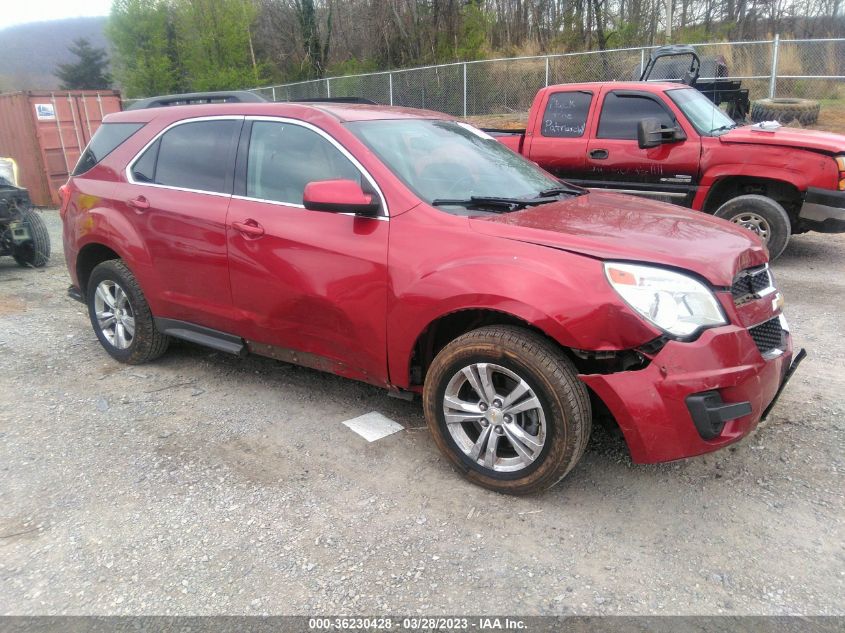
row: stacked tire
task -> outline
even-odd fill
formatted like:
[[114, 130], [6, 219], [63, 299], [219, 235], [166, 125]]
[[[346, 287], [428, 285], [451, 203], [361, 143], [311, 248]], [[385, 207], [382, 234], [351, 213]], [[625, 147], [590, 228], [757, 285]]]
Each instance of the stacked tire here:
[[814, 100], [793, 98], [776, 98], [772, 99], [761, 99], [753, 102], [751, 110], [751, 122], [758, 123], [764, 121], [777, 121], [784, 124], [796, 121], [802, 125], [811, 125], [817, 122], [820, 109], [820, 103]]

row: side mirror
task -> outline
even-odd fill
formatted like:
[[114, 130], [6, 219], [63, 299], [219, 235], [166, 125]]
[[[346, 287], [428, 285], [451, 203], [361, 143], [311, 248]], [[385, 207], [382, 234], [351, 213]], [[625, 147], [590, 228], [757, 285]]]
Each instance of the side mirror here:
[[369, 216], [376, 216], [380, 208], [380, 202], [375, 194], [365, 193], [359, 183], [352, 180], [342, 179], [310, 182], [306, 185], [303, 194], [303, 204], [305, 208], [310, 210], [340, 213], [351, 213]]
[[658, 119], [654, 118], [647, 118], [639, 121], [637, 128], [639, 149], [644, 149], [656, 147], [663, 144], [678, 142], [686, 139], [685, 133], [678, 127], [669, 127], [661, 125]]

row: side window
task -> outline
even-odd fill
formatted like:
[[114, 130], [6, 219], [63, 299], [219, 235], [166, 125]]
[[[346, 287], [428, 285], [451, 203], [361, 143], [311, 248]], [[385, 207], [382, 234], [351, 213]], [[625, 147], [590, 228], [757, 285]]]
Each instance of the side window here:
[[301, 205], [306, 184], [314, 181], [338, 179], [350, 179], [361, 183], [361, 173], [336, 147], [319, 134], [299, 125], [280, 122], [255, 121], [252, 126], [247, 162], [246, 191], [248, 197]]
[[234, 136], [239, 129], [240, 121], [232, 120], [211, 120], [181, 124], [167, 131], [136, 160], [132, 167], [133, 178], [138, 182], [146, 182], [206, 192], [229, 193], [226, 183], [231, 166], [227, 160]]
[[574, 138], [583, 136], [585, 129], [588, 114], [593, 94], [579, 91], [557, 92], [550, 96], [543, 117], [541, 129], [541, 135], [545, 137]]
[[143, 123], [103, 123], [93, 136], [81, 156], [71, 175], [78, 176], [90, 170], [143, 126]]
[[138, 182], [155, 183], [155, 169], [160, 140], [157, 140], [154, 144], [150, 146], [138, 160], [132, 165], [132, 175], [134, 180]]
[[651, 97], [614, 92], [610, 92], [605, 97], [600, 116], [597, 138], [637, 140], [637, 127], [640, 120], [647, 118], [657, 118], [663, 126], [673, 127], [675, 122], [666, 109]]

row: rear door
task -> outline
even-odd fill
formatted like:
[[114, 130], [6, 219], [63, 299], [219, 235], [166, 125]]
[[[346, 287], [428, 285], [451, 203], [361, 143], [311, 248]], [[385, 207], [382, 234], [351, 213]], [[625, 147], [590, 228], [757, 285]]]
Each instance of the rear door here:
[[[697, 183], [700, 157], [700, 140], [695, 130], [683, 126], [669, 107], [656, 95], [642, 91], [605, 89], [603, 94], [587, 149], [585, 177], [580, 184], [592, 187], [602, 187], [650, 197], [689, 206]], [[680, 126], [687, 139], [640, 150], [637, 135], [638, 122], [646, 118], [656, 118], [664, 125], [671, 127]]]
[[228, 216], [227, 234], [233, 302], [240, 318], [237, 333], [247, 339], [252, 351], [381, 385], [386, 383], [386, 340], [387, 254], [389, 221], [382, 201], [384, 216], [370, 217], [306, 210], [302, 204], [305, 185], [316, 180], [350, 179], [376, 186], [351, 155], [322, 130], [301, 121], [272, 118], [246, 119], [238, 154], [236, 188]]
[[117, 204], [131, 221], [149, 254], [154, 279], [159, 286], [154, 291], [163, 309], [155, 316], [185, 321], [228, 332], [233, 328], [231, 295], [226, 248], [226, 216], [232, 193], [235, 149], [244, 117], [215, 117], [181, 121], [171, 126], [143, 149], [127, 170], [128, 185], [119, 188], [121, 197]]
[[558, 91], [550, 92], [543, 95], [544, 102], [538, 103], [538, 110], [542, 114], [535, 123], [534, 129], [527, 131], [526, 144], [526, 156], [559, 178], [572, 179], [582, 179], [586, 165], [586, 157], [588, 142], [587, 123], [594, 96], [592, 91], [563, 89]]

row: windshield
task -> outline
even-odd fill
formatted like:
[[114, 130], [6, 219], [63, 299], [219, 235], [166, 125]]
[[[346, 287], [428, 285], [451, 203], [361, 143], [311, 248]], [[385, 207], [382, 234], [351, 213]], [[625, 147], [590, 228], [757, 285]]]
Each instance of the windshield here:
[[674, 103], [678, 106], [700, 134], [707, 135], [719, 134], [735, 127], [736, 123], [726, 114], [698, 90], [691, 88], [685, 88], [666, 91]]
[[419, 119], [401, 119], [352, 122], [347, 126], [400, 178], [422, 199], [430, 204], [448, 200], [467, 200], [478, 197], [533, 198], [544, 192], [561, 186], [560, 182], [489, 136], [467, 124], [451, 121]]

